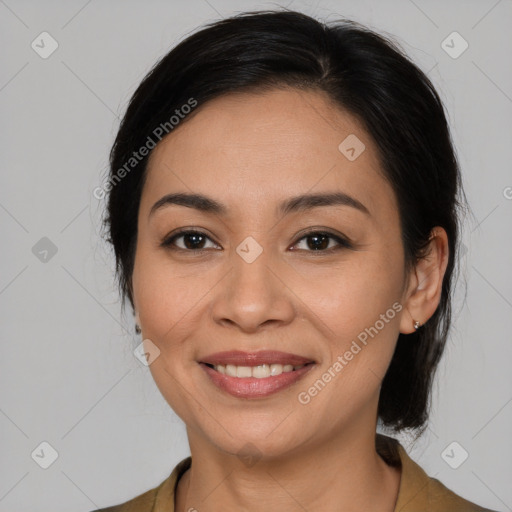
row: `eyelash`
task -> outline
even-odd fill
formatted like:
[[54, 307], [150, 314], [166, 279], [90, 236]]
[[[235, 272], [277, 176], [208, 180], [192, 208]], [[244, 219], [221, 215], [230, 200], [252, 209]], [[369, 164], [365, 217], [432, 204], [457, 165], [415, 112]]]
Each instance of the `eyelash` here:
[[[324, 236], [336, 241], [338, 245], [329, 249], [311, 250], [305, 250], [306, 252], [315, 253], [331, 254], [333, 252], [343, 249], [350, 249], [354, 246], [345, 238], [330, 232], [326, 231], [312, 230], [302, 235], [293, 245], [294, 246], [305, 239], [317, 235]], [[207, 248], [197, 249], [185, 249], [174, 245], [175, 240], [186, 235], [199, 235], [204, 237], [213, 242], [207, 234], [201, 231], [187, 229], [189, 230], [182, 230], [165, 239], [160, 245], [168, 250], [198, 253], [209, 250]]]

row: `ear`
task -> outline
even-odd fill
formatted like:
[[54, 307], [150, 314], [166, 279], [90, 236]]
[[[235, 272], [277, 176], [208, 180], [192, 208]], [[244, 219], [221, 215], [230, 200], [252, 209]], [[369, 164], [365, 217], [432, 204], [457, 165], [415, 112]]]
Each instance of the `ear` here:
[[132, 311], [133, 311], [133, 313], [135, 324], [140, 326], [140, 317], [138, 309], [135, 305]]
[[448, 237], [444, 229], [438, 226], [432, 229], [425, 256], [419, 260], [409, 276], [409, 283], [404, 302], [404, 313], [401, 318], [400, 325], [400, 333], [408, 334], [415, 332], [414, 322], [419, 321], [422, 326], [435, 312], [440, 302], [443, 281], [449, 257]]
[[138, 310], [136, 312], [134, 309], [135, 323], [135, 332], [136, 334], [140, 334], [142, 333], [142, 329], [140, 323], [140, 318]]

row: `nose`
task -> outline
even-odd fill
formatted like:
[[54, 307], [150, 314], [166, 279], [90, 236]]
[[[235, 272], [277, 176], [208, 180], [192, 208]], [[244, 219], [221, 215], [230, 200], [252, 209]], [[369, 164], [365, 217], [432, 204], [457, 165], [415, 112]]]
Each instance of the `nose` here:
[[247, 261], [234, 251], [230, 261], [232, 268], [224, 280], [224, 284], [215, 298], [212, 311], [214, 321], [221, 325], [235, 328], [246, 333], [255, 333], [272, 325], [276, 327], [289, 324], [293, 319], [296, 313], [293, 302], [293, 293], [282, 277], [283, 272], [279, 270], [275, 259], [270, 258], [265, 250], [252, 262]]

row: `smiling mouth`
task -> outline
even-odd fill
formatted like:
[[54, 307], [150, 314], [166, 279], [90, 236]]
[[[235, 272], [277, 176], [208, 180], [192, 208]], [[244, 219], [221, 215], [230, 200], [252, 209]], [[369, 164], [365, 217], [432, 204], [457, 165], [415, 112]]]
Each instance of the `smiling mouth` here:
[[248, 399], [265, 398], [291, 386], [304, 377], [317, 364], [313, 359], [295, 354], [272, 350], [262, 350], [255, 352], [248, 352], [236, 350], [213, 353], [202, 357], [197, 362], [209, 378], [209, 382], [222, 391], [238, 398]]
[[239, 399], [263, 399], [286, 389], [303, 379], [316, 364], [312, 362], [299, 365], [264, 364], [253, 366], [224, 365], [208, 363], [199, 363], [209, 378], [209, 382], [219, 389]]
[[275, 363], [252, 366], [241, 366], [230, 364], [229, 365], [202, 363], [223, 375], [240, 378], [255, 378], [260, 379], [278, 376], [282, 374], [296, 371], [308, 365], [313, 364], [313, 362], [297, 365]]

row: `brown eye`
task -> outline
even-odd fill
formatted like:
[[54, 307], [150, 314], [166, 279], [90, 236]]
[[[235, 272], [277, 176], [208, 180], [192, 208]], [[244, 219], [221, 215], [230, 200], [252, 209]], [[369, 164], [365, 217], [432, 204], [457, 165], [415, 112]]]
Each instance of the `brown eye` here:
[[[298, 243], [300, 243], [305, 239], [305, 247], [300, 248], [297, 250], [305, 250], [309, 252], [329, 252], [343, 248], [349, 248], [352, 246], [348, 241], [341, 237], [328, 232], [310, 232], [301, 238]], [[335, 245], [330, 245], [331, 241], [335, 241]]]
[[[211, 240], [205, 233], [198, 231], [192, 231], [182, 231], [173, 235], [165, 240], [162, 244], [162, 246], [192, 251], [198, 251], [206, 249], [205, 244]], [[175, 241], [182, 239], [182, 242], [178, 243]]]
[[[307, 252], [325, 252], [329, 253], [343, 248], [352, 248], [350, 242], [342, 237], [328, 232], [313, 231], [300, 238], [296, 243], [293, 250], [303, 250]], [[166, 248], [193, 252], [205, 250], [209, 248], [219, 248], [204, 232], [192, 230], [186, 230], [174, 234], [163, 241], [161, 245]], [[303, 241], [305, 241], [305, 247], [294, 249]], [[207, 247], [208, 242], [212, 242], [213, 246]]]

